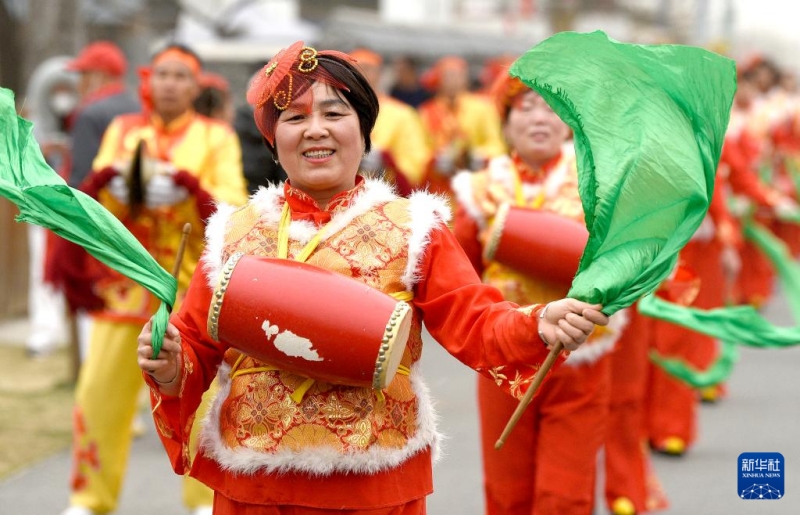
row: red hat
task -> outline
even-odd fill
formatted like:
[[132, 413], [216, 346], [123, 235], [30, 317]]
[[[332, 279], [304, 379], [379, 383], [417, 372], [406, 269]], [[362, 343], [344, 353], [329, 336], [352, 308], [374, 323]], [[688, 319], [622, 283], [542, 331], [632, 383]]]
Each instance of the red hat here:
[[104, 72], [112, 76], [119, 77], [125, 74], [127, 67], [127, 61], [123, 53], [118, 46], [108, 41], [98, 41], [90, 44], [83, 48], [76, 58], [67, 64], [67, 69], [79, 72], [99, 71]]
[[321, 82], [339, 89], [347, 90], [346, 85], [342, 83], [323, 67], [319, 66], [318, 57], [334, 57], [350, 63], [357, 64], [350, 56], [341, 52], [331, 50], [321, 51], [305, 46], [301, 40], [282, 50], [251, 80], [246, 97], [248, 103], [254, 107], [254, 118], [261, 133], [270, 144], [274, 144], [275, 124], [280, 112], [288, 108], [294, 102], [309, 94], [312, 82]]

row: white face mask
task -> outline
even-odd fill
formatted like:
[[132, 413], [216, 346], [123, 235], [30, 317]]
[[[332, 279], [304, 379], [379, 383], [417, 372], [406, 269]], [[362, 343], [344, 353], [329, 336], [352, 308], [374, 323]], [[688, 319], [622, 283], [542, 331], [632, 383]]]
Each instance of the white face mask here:
[[52, 111], [58, 116], [66, 116], [77, 106], [77, 97], [75, 94], [65, 91], [59, 91], [52, 95], [49, 100], [49, 104]]

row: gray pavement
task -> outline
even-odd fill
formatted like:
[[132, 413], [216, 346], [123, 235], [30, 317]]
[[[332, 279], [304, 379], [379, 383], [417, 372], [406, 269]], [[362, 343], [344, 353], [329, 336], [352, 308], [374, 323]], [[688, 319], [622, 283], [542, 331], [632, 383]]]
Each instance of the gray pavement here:
[[[704, 405], [701, 409], [699, 441], [689, 454], [681, 458], [654, 457], [654, 465], [671, 502], [670, 509], [660, 512], [665, 515], [763, 515], [800, 513], [800, 474], [793, 473], [800, 468], [800, 348], [781, 350], [742, 349], [742, 356], [730, 381], [728, 398], [716, 405]], [[442, 430], [448, 437], [443, 458], [434, 468], [435, 493], [429, 498], [428, 511], [431, 515], [478, 515], [482, 513], [481, 475], [475, 397], [474, 374], [448, 355], [435, 342], [427, 342], [423, 358], [427, 381], [436, 399]], [[165, 515], [188, 513], [180, 504], [180, 479], [171, 472], [151, 426], [149, 431], [134, 444], [118, 515], [160, 514]], [[0, 515], [57, 515], [66, 505], [68, 493], [69, 454], [66, 450], [0, 483]], [[784, 498], [777, 501], [745, 501], [737, 497], [738, 455], [743, 452], [781, 452], [785, 459], [787, 473]], [[791, 319], [785, 302], [779, 296], [767, 309], [768, 318], [787, 325]], [[595, 515], [606, 515], [604, 507], [599, 503]]]

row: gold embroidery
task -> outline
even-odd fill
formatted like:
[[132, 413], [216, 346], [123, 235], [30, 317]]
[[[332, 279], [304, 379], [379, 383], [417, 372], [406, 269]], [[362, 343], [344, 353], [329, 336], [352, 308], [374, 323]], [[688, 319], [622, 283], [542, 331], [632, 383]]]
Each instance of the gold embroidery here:
[[[304, 377], [283, 371], [261, 369], [267, 365], [247, 356], [239, 363], [238, 370], [253, 370], [231, 379], [230, 393], [221, 406], [220, 428], [225, 445], [231, 448], [247, 448], [261, 452], [327, 446], [342, 450], [367, 448], [373, 446], [402, 448], [417, 431], [416, 398], [408, 376], [398, 374], [383, 392], [384, 401], [379, 403], [373, 390], [316, 381], [298, 405], [288, 397], [305, 381]], [[308, 263], [338, 272], [390, 293], [405, 291], [401, 279], [406, 267], [409, 216], [407, 201], [400, 199], [358, 217], [339, 233], [329, 236], [308, 259]], [[277, 251], [277, 228], [255, 217], [245, 209], [235, 213], [235, 238], [228, 240], [223, 253], [229, 256], [236, 252], [258, 255], [275, 256]], [[421, 326], [416, 309], [412, 307], [411, 334], [401, 361], [408, 368], [421, 357]], [[224, 359], [232, 366], [241, 354], [230, 349]], [[297, 241], [289, 241], [289, 256], [298, 254], [302, 247]]]

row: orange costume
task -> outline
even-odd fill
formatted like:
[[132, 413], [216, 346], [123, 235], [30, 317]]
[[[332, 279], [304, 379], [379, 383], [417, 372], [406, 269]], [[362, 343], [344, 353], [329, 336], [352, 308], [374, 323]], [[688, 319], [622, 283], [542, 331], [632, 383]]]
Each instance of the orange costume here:
[[[202, 265], [195, 273], [180, 312], [172, 320], [182, 335], [183, 370], [179, 397], [164, 396], [149, 378], [157, 430], [176, 472], [190, 474], [215, 490], [215, 514], [319, 514], [339, 512], [379, 515], [425, 514], [425, 498], [432, 490], [431, 460], [438, 454], [438, 436], [433, 409], [418, 366], [422, 351], [421, 322], [447, 350], [467, 365], [496, 380], [504, 390], [519, 397], [548, 352], [537, 335], [536, 305], [524, 309], [503, 300], [499, 291], [480, 282], [446, 225], [450, 214], [442, 200], [419, 191], [407, 199], [398, 197], [384, 182], [358, 178], [354, 189], [336, 195], [323, 212], [311, 197], [287, 184], [260, 190], [243, 209], [222, 206], [209, 222]], [[318, 233], [322, 237], [307, 262], [336, 272], [384, 292], [412, 300], [413, 318], [411, 333], [401, 364], [402, 370], [384, 391], [317, 381], [296, 402], [298, 389], [308, 378], [272, 367], [212, 339], [207, 332], [208, 311], [223, 263], [234, 253], [279, 257], [279, 234], [289, 235], [287, 258], [294, 259]], [[221, 389], [203, 426], [200, 450], [192, 463], [188, 451], [188, 437], [198, 402], [216, 374]]]
[[657, 322], [641, 315], [634, 306], [630, 314], [630, 321], [623, 331], [611, 356], [611, 387], [609, 413], [607, 421], [607, 432], [604, 442], [605, 485], [604, 490], [607, 505], [613, 515], [629, 515], [662, 509], [668, 506], [667, 500], [650, 462], [650, 453], [645, 432], [645, 405], [649, 367], [648, 352], [652, 343]]
[[[753, 209], [755, 220], [770, 227], [774, 224], [773, 210], [782, 198], [778, 191], [762, 182], [758, 174], [759, 166], [767, 166], [767, 159], [771, 152], [771, 144], [765, 127], [764, 110], [757, 106], [749, 109], [735, 107], [731, 113], [731, 119], [721, 159], [729, 169], [727, 180], [733, 202], [734, 215], [744, 216], [749, 209]], [[733, 287], [737, 303], [748, 303], [760, 307], [770, 298], [774, 285], [775, 275], [772, 265], [754, 243], [744, 240], [741, 250], [742, 271]]]
[[[726, 180], [729, 176], [730, 167], [725, 160], [730, 158], [723, 147], [723, 157], [716, 177], [714, 193], [707, 216], [700, 227], [681, 252], [681, 263], [697, 277], [700, 286], [691, 305], [703, 309], [710, 309], [722, 307], [733, 302], [735, 271], [727, 270], [724, 262], [726, 253], [736, 254], [742, 245], [740, 233], [735, 220], [728, 210]], [[674, 378], [655, 365], [651, 365], [647, 429], [650, 442], [655, 449], [666, 453], [679, 455], [686, 451], [695, 441], [697, 432], [697, 418], [698, 392], [692, 387]], [[695, 369], [700, 371], [708, 369], [719, 355], [719, 343], [713, 338], [667, 322], [655, 322], [654, 347], [662, 356], [684, 360]], [[718, 393], [716, 388], [711, 387], [704, 390], [708, 395], [707, 400], [716, 400]]]
[[[438, 95], [422, 104], [418, 108], [434, 158], [428, 167], [426, 181], [433, 192], [449, 193], [451, 175], [459, 169], [476, 168], [475, 163], [482, 163], [489, 159], [506, 153], [499, 116], [493, 104], [482, 96], [463, 90], [452, 96], [445, 95], [440, 91]], [[441, 59], [425, 78], [426, 85], [435, 90], [440, 88], [443, 74], [454, 73], [466, 73], [467, 63], [458, 57]]]
[[[523, 515], [540, 514], [591, 515], [594, 504], [594, 490], [597, 454], [604, 439], [609, 397], [610, 364], [609, 355], [626, 314], [622, 312], [612, 318], [611, 326], [570, 354], [564, 365], [553, 371], [499, 452], [493, 447], [518, 403], [494, 385], [490, 378], [480, 377], [478, 387], [484, 468], [484, 483], [487, 515]], [[575, 220], [583, 221], [583, 211], [578, 193], [574, 151], [568, 144], [539, 170], [529, 169], [520, 159], [504, 156], [492, 159], [487, 169], [476, 173], [462, 172], [452, 180], [458, 208], [454, 231], [456, 236], [485, 282], [500, 289], [506, 299], [519, 303], [546, 302], [565, 297], [569, 286], [526, 275], [495, 261], [485, 262], [482, 258], [492, 220], [500, 205], [508, 204], [553, 212]]]

